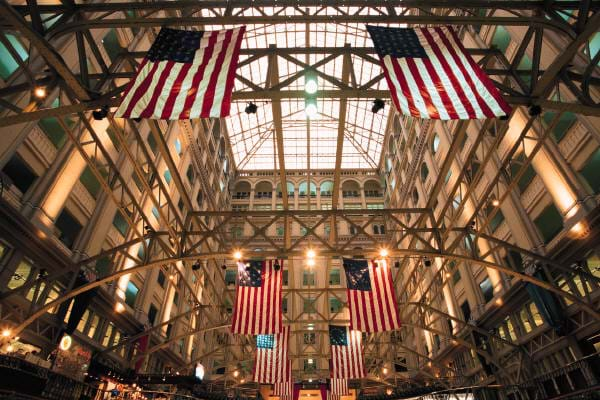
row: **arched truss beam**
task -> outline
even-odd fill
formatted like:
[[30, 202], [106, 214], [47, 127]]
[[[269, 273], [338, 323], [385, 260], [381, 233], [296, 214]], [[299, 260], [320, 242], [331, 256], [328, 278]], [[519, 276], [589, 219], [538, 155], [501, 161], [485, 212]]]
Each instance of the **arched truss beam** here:
[[[439, 257], [460, 262], [464, 262], [471, 267], [478, 266], [494, 269], [550, 291], [579, 305], [594, 318], [600, 319], [600, 314], [594, 305], [545, 281], [540, 280], [532, 276], [516, 271], [509, 267], [493, 262], [475, 258], [469, 255], [448, 253], [442, 250], [432, 249], [391, 249], [388, 257], [428, 257], [432, 258]], [[44, 314], [50, 309], [57, 306], [79, 294], [115, 280], [125, 275], [144, 271], [164, 265], [176, 262], [190, 262], [200, 259], [226, 259], [231, 257], [231, 251], [225, 252], [213, 252], [183, 255], [179, 257], [168, 257], [132, 267], [125, 270], [118, 271], [65, 293], [61, 296], [38, 309], [30, 315], [15, 328], [14, 335], [17, 335], [31, 323]], [[377, 249], [346, 249], [342, 252], [322, 251], [320, 256], [349, 256], [364, 255]], [[258, 257], [303, 256], [303, 251], [298, 250], [284, 254], [271, 252], [245, 252], [244, 257]], [[511, 244], [511, 249], [518, 249], [523, 254], [531, 255], [533, 259], [548, 263], [568, 273], [574, 272], [545, 258], [515, 246]], [[590, 273], [581, 275], [596, 282], [600, 281]], [[429, 229], [418, 230], [435, 234], [436, 229]], [[499, 244], [504, 243], [498, 239], [493, 239]], [[205, 212], [209, 214], [220, 214], [217, 212]], [[369, 214], [375, 210], [368, 210]], [[83, 262], [79, 265], [87, 265]]]

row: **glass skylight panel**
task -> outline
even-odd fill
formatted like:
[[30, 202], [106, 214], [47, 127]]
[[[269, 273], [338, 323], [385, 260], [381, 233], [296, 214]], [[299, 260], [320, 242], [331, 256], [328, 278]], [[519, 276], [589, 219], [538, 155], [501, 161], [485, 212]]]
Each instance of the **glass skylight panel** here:
[[[319, 97], [319, 91], [341, 89], [334, 81], [342, 82], [343, 55], [339, 55], [318, 67], [317, 71], [333, 79], [317, 74], [318, 88], [317, 94], [319, 117], [310, 121], [310, 143], [307, 143], [307, 120], [304, 113], [305, 98], [285, 98], [281, 100], [282, 122], [286, 170], [302, 170], [307, 168], [310, 153], [310, 169], [334, 169], [335, 163], [339, 118], [340, 100]], [[258, 108], [256, 114], [246, 114], [245, 109], [249, 100], [234, 100], [230, 117], [225, 119], [236, 166], [241, 170], [270, 170], [278, 167], [272, 108], [270, 101], [258, 98], [252, 101]], [[373, 47], [364, 24], [337, 24], [333, 23], [299, 24], [290, 23], [284, 25], [256, 24], [248, 25], [242, 49], [262, 49], [274, 45], [280, 48], [330, 47]], [[342, 169], [377, 168], [381, 155], [381, 150], [391, 106], [387, 99], [385, 109], [376, 114], [371, 113], [372, 98], [348, 99], [343, 142]], [[376, 54], [370, 54], [364, 57], [352, 53], [351, 58], [353, 74], [347, 86], [358, 89], [367, 88], [387, 91], [387, 84], [381, 76], [382, 72]], [[281, 90], [288, 91], [304, 91], [303, 63], [312, 65], [324, 59], [328, 54], [294, 54], [289, 57], [278, 57], [279, 83], [291, 79]], [[235, 80], [235, 91], [252, 92], [256, 90], [255, 85], [263, 88], [268, 78], [268, 55], [245, 63], [251, 56], [243, 53], [240, 57], [240, 67], [236, 73], [243, 78]], [[351, 7], [312, 7], [308, 12], [320, 15], [338, 15], [340, 10], [353, 14], [378, 14], [373, 8]], [[304, 11], [289, 7], [262, 7], [263, 15], [253, 8], [245, 9], [240, 15], [250, 16], [271, 15], [300, 15]], [[213, 25], [203, 27], [207, 30], [214, 30], [232, 26]], [[206, 16], [214, 15], [203, 9], [199, 14]]]

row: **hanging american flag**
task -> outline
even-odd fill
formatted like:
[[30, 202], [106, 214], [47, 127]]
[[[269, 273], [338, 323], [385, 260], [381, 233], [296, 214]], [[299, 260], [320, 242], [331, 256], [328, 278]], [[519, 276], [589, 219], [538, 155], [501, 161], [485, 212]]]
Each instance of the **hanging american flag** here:
[[329, 389], [331, 393], [331, 394], [340, 396], [341, 395], [345, 396], [349, 395], [349, 393], [348, 380], [346, 379], [335, 378], [331, 378], [329, 382]]
[[375, 46], [396, 108], [401, 112], [418, 118], [447, 120], [456, 119], [476, 119], [500, 117], [510, 114], [511, 109], [495, 87], [493, 83], [467, 52], [454, 30], [450, 27], [412, 28], [393, 28], [373, 26], [366, 26]]
[[291, 363], [288, 358], [289, 327], [284, 327], [282, 333], [263, 335], [257, 335], [256, 340], [256, 355], [254, 369], [254, 381], [260, 383], [274, 383], [289, 382], [291, 379]]
[[395, 293], [391, 271], [386, 260], [343, 259], [343, 264], [347, 282], [347, 294], [350, 311], [350, 328], [364, 332], [380, 332], [399, 329], [400, 324]]
[[291, 360], [288, 360], [289, 365], [288, 368], [288, 375], [285, 382], [282, 382], [273, 384], [273, 396], [279, 396], [283, 400], [293, 400], [293, 395], [294, 383], [292, 379], [291, 369]]
[[231, 332], [237, 334], [265, 334], [278, 333], [282, 331], [282, 280], [283, 260], [264, 260], [262, 261], [238, 262], [238, 277], [236, 291], [236, 302], [233, 314]]
[[238, 62], [241, 43], [245, 30], [244, 26], [238, 28], [211, 32], [189, 31], [162, 28], [125, 92], [121, 103], [114, 117], [133, 118], [167, 119], [171, 120], [197, 118], [224, 117], [229, 115], [235, 74]]
[[329, 331], [331, 350], [331, 370], [332, 378], [336, 378], [357, 379], [366, 376], [364, 365], [361, 342], [361, 332], [348, 329], [350, 327], [329, 325]]

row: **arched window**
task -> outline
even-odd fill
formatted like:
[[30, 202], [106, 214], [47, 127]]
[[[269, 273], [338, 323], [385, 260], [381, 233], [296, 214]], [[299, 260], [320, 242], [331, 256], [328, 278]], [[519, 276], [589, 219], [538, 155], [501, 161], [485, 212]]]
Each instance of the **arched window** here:
[[416, 188], [414, 188], [412, 194], [412, 198], [414, 206], [415, 205], [418, 203], [419, 197], [418, 192]]
[[431, 150], [433, 154], [436, 154], [439, 148], [440, 140], [439, 135], [436, 133], [435, 133], [431, 143]]
[[422, 162], [420, 172], [422, 182], [423, 182], [427, 179], [429, 172], [426, 162]]
[[321, 197], [330, 197], [332, 196], [333, 188], [333, 182], [331, 181], [325, 181], [320, 184], [320, 193]]

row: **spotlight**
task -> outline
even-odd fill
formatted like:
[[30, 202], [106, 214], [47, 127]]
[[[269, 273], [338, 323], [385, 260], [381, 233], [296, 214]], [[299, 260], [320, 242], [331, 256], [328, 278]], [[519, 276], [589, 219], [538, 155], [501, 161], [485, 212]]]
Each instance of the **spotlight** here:
[[381, 248], [379, 252], [380, 257], [384, 258], [387, 257], [389, 253], [387, 249], [385, 248]]
[[33, 93], [36, 98], [41, 99], [45, 98], [47, 94], [45, 87], [39, 86], [34, 89]]
[[385, 375], [387, 375], [389, 371], [387, 367], [383, 367], [382, 369], [382, 373]]
[[314, 94], [316, 93], [318, 89], [318, 85], [316, 76], [310, 74], [306, 74], [305, 77], [305, 92], [309, 94]]
[[236, 370], [233, 372], [233, 376], [237, 378], [239, 376], [239, 372], [240, 371]]
[[393, 392], [392, 388], [387, 388], [386, 390], [386, 394], [389, 396], [391, 396]]
[[529, 116], [536, 116], [540, 114], [541, 114], [542, 110], [540, 106], [535, 104], [530, 106], [529, 106], [528, 110]]
[[310, 99], [306, 99], [305, 102], [305, 114], [307, 118], [312, 119], [316, 118], [318, 115], [318, 111], [316, 99], [312, 98]]
[[124, 305], [122, 303], [118, 302], [115, 306], [115, 312], [120, 313], [124, 311], [125, 309]]
[[310, 259], [315, 258], [316, 254], [314, 250], [310, 249], [308, 251], [307, 249], [306, 257]]
[[69, 335], [64, 335], [61, 340], [59, 344], [59, 348], [64, 351], [65, 351], [69, 350], [72, 344], [72, 337]]
[[242, 257], [242, 253], [239, 251], [235, 251], [233, 254], [233, 258], [239, 261]]
[[496, 305], [501, 306], [503, 305], [503, 301], [502, 298], [499, 298], [495, 301]]
[[277, 271], [279, 271], [281, 268], [280, 264], [276, 261], [274, 265], [274, 269]]
[[11, 332], [10, 329], [6, 329], [2, 331], [2, 336], [6, 338], [10, 337], [11, 336]]
[[431, 260], [427, 257], [426, 256], [423, 260], [423, 265], [426, 267], [430, 267], [432, 263], [431, 264]]
[[492, 199], [492, 206], [497, 207], [500, 205], [500, 201], [498, 199], [494, 199], [493, 201]]
[[108, 114], [109, 108], [106, 104], [105, 106], [103, 106], [99, 109], [98, 110], [94, 110], [92, 113], [94, 120], [98, 120], [99, 121], [105, 119]]
[[316, 266], [315, 265], [315, 260], [311, 258], [312, 259], [308, 259], [307, 262], [307, 266], [312, 267]]
[[257, 110], [257, 106], [255, 103], [251, 102], [249, 102], [246, 107], [245, 109], [245, 113], [249, 115], [250, 114], [256, 114]]
[[376, 113], [381, 110], [384, 109], [385, 106], [385, 102], [381, 99], [375, 99], [372, 103], [373, 105], [371, 109], [372, 113]]
[[196, 261], [192, 266], [192, 270], [195, 271], [199, 270], [201, 267], [201, 265], [199, 261]]

